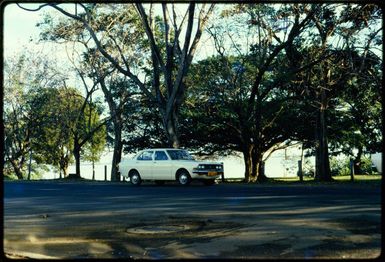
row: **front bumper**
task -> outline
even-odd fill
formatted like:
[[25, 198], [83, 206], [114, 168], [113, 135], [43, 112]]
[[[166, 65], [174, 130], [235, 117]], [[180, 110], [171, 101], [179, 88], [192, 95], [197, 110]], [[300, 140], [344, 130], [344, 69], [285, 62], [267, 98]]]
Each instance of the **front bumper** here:
[[217, 171], [201, 170], [195, 170], [194, 169], [193, 174], [198, 175], [199, 178], [216, 178], [223, 175], [225, 173], [222, 171]]

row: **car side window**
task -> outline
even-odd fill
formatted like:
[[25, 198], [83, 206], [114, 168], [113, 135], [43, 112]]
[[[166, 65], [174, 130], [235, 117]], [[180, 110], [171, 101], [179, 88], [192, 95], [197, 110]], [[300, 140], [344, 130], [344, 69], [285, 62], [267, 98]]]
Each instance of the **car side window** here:
[[151, 161], [152, 159], [152, 157], [153, 151], [146, 151], [144, 152], [138, 156], [137, 160], [146, 161]]
[[155, 154], [155, 160], [168, 160], [168, 158], [165, 152], [163, 151], [156, 151]]

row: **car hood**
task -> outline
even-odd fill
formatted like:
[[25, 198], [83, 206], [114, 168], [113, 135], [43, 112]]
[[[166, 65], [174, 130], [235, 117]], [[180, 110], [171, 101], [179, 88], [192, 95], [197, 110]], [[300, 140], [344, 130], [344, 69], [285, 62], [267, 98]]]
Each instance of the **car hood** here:
[[223, 162], [219, 162], [205, 161], [196, 161], [197, 164], [201, 164], [214, 165], [223, 165]]

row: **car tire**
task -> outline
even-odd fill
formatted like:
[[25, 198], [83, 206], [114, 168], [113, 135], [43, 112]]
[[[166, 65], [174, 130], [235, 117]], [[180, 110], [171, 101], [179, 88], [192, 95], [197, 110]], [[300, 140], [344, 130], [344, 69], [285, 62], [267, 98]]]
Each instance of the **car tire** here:
[[215, 184], [215, 179], [209, 179], [207, 180], [203, 180], [203, 182], [206, 186], [210, 186]]
[[179, 172], [178, 177], [178, 181], [180, 185], [186, 186], [190, 184], [191, 182], [191, 177], [187, 171], [185, 170], [183, 170]]
[[140, 185], [142, 181], [140, 175], [137, 170], [132, 170], [130, 173], [130, 181], [132, 185], [138, 186]]

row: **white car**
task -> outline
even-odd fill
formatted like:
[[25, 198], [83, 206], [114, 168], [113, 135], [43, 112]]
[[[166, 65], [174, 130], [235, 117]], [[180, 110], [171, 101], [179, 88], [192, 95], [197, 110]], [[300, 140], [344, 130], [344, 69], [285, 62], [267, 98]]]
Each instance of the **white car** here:
[[119, 165], [119, 172], [124, 177], [130, 178], [130, 182], [134, 185], [140, 185], [143, 180], [147, 180], [154, 181], [158, 184], [162, 184], [166, 181], [177, 181], [182, 185], [188, 185], [193, 180], [200, 180], [207, 185], [211, 185], [215, 183], [215, 179], [223, 175], [224, 170], [223, 163], [209, 162], [201, 162], [194, 160], [192, 156], [186, 150], [169, 148], [161, 148], [157, 149], [148, 149], [140, 151], [131, 159], [123, 159]]

